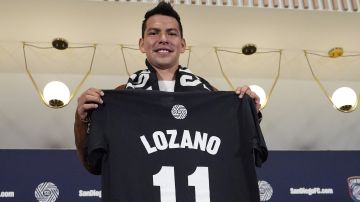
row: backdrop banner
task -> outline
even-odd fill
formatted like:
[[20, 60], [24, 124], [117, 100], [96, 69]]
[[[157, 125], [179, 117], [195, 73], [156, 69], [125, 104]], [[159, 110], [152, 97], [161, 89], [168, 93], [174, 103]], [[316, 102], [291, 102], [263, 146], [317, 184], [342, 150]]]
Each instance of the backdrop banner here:
[[[360, 202], [360, 151], [270, 151], [268, 160], [264, 163], [262, 167], [257, 169], [259, 183], [261, 201], [288, 202]], [[101, 201], [101, 194], [100, 177], [90, 174], [83, 168], [78, 159], [74, 150], [0, 150], [0, 201], [15, 201], [19, 202], [30, 201], [50, 202], [61, 201]], [[197, 202], [195, 200], [187, 202]]]

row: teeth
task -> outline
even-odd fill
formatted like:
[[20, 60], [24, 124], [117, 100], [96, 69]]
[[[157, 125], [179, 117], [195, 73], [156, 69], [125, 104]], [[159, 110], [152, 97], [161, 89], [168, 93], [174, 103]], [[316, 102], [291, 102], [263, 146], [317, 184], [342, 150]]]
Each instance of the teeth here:
[[169, 51], [168, 50], [164, 50], [162, 49], [163, 50], [158, 50], [158, 52], [163, 53], [168, 53]]

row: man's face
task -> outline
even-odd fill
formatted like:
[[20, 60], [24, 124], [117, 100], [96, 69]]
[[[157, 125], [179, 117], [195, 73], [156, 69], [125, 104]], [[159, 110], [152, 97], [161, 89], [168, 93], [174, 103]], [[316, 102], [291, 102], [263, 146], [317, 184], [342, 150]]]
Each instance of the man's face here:
[[181, 36], [179, 25], [175, 18], [169, 16], [159, 15], [152, 15], [146, 22], [146, 28], [144, 33], [144, 37], [139, 40], [139, 47], [141, 52], [146, 53], [146, 57], [149, 62], [154, 68], [163, 69], [176, 68], [179, 64], [179, 59], [180, 53], [184, 53], [186, 46], [185, 40]]

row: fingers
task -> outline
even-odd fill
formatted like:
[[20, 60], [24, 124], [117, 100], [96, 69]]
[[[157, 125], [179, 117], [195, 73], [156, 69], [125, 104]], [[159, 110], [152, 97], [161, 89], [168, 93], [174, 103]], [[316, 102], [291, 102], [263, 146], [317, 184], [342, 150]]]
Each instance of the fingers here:
[[98, 104], [85, 104], [80, 106], [79, 106], [77, 110], [77, 112], [80, 118], [80, 120], [85, 121], [87, 120], [88, 112], [89, 110], [94, 109], [98, 107]]
[[238, 96], [239, 94], [239, 98], [244, 98], [242, 97], [246, 94], [248, 95], [254, 100], [257, 111], [259, 111], [261, 107], [260, 101], [260, 97], [247, 86], [242, 86], [244, 87], [238, 87], [235, 91]]
[[256, 105], [260, 105], [260, 97], [254, 92], [250, 90], [251, 91], [246, 93], [254, 100]]
[[105, 94], [101, 90], [93, 88], [91, 88], [87, 90], [78, 98], [78, 104], [82, 105], [86, 103], [93, 103], [102, 104], [103, 102], [104, 101], [100, 98]]
[[84, 95], [80, 97], [79, 104], [84, 104], [91, 103], [102, 104], [103, 102], [102, 98], [101, 100], [101, 95], [99, 94], [84, 94]]
[[257, 112], [259, 112], [261, 108], [261, 104], [259, 103], [255, 103], [255, 105]]
[[95, 88], [91, 88], [87, 90], [80, 96], [80, 98], [84, 96], [86, 101], [90, 101], [100, 103], [102, 102], [101, 97], [102, 96], [104, 95], [103, 91], [100, 90]]
[[78, 100], [77, 112], [80, 117], [81, 120], [85, 120], [88, 114], [88, 111], [92, 109], [94, 109], [98, 107], [98, 105], [103, 103], [103, 101], [101, 98], [104, 94], [104, 92], [98, 89], [94, 88], [90, 88], [81, 94]]
[[248, 96], [252, 96], [249, 94], [251, 92], [251, 90], [248, 86], [244, 86], [242, 87], [238, 87], [235, 91], [238, 96], [239, 94], [239, 98], [244, 98], [242, 97], [246, 94], [248, 94], [250, 95]]

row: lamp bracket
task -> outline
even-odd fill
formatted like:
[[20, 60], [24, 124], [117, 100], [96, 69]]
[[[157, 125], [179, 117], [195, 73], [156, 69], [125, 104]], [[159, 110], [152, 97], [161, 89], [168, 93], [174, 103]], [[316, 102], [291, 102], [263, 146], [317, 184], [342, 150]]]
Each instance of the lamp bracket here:
[[60, 50], [64, 50], [68, 48], [68, 42], [63, 38], [55, 38], [52, 42], [53, 49], [54, 48]]
[[245, 55], [251, 55], [255, 53], [256, 53], [257, 50], [256, 45], [252, 44], [247, 44], [243, 46], [242, 49], [242, 53]]
[[328, 54], [330, 58], [334, 58], [341, 57], [343, 54], [344, 53], [343, 48], [339, 47], [335, 47], [328, 51]]

